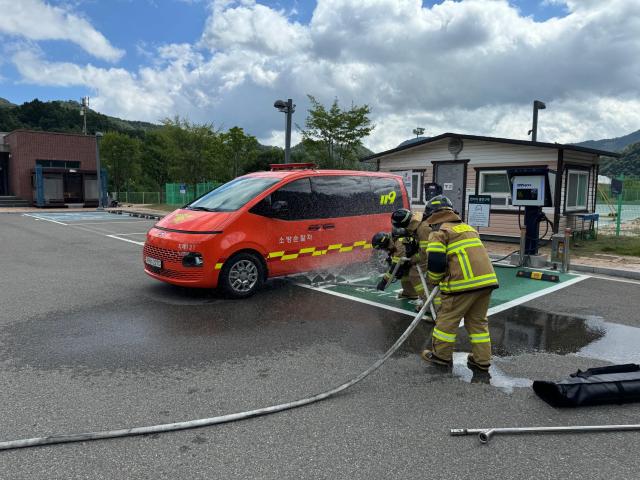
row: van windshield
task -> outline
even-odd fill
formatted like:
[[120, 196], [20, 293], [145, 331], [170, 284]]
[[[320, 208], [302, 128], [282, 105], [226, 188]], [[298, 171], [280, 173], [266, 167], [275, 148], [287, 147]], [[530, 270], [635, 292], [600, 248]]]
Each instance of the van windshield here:
[[186, 206], [187, 209], [217, 212], [229, 212], [237, 210], [261, 193], [277, 183], [281, 180], [280, 178], [266, 177], [239, 177], [219, 187], [191, 203]]

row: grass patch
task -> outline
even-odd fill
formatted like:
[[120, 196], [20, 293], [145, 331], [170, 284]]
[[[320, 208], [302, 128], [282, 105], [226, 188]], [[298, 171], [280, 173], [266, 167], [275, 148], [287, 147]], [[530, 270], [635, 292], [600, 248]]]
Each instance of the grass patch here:
[[630, 256], [636, 256], [640, 257], [640, 236], [622, 236], [618, 237], [611, 235], [599, 235], [598, 240], [583, 240], [577, 239], [573, 241], [572, 247], [573, 251], [576, 255], [589, 256], [598, 253], [603, 253]]

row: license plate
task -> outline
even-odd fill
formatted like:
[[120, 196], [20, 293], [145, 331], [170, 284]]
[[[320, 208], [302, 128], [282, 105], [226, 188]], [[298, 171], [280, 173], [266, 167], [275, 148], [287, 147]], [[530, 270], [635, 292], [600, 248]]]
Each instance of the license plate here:
[[157, 268], [162, 268], [162, 260], [147, 256], [145, 258], [145, 263], [150, 266]]

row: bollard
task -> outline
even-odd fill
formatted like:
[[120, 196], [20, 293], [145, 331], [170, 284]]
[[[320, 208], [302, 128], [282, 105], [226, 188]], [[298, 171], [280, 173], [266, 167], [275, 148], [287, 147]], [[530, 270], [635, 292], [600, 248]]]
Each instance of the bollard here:
[[570, 246], [571, 232], [571, 228], [566, 228], [564, 234], [563, 255], [562, 272], [567, 273], [570, 268]]
[[520, 232], [520, 243], [519, 262], [519, 266], [520, 266], [524, 267], [526, 262], [525, 261], [525, 256], [526, 234], [526, 229], [521, 227]]

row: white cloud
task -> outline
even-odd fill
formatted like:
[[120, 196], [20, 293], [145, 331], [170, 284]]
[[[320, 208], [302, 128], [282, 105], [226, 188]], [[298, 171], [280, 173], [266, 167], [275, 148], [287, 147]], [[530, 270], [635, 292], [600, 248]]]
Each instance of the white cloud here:
[[64, 40], [73, 42], [92, 55], [98, 58], [110, 61], [117, 61], [124, 55], [124, 51], [116, 48], [84, 18], [61, 7], [50, 5], [41, 0], [0, 0], [0, 35], [23, 38], [36, 41], [47, 40]]
[[531, 117], [531, 103], [535, 97], [546, 102], [549, 107], [540, 114], [539, 133], [540, 140], [564, 142], [623, 135], [640, 127], [640, 54], [640, 2], [624, 0], [566, 0], [567, 15], [542, 22], [524, 16], [505, 0], [446, 0], [428, 9], [420, 0], [319, 0], [308, 26], [291, 20], [288, 13], [248, 0], [213, 0], [202, 36], [198, 44], [169, 44], [156, 49], [154, 63], [135, 72], [48, 62], [33, 53], [14, 56], [14, 62], [27, 82], [56, 85], [72, 83], [97, 88], [96, 103], [105, 113], [154, 121], [175, 114], [228, 127], [237, 125], [266, 142], [278, 144], [283, 118], [271, 105], [276, 98], [294, 98], [298, 106], [293, 122], [304, 125], [307, 92], [327, 104], [337, 97], [342, 105], [369, 104], [376, 128], [365, 144], [375, 150], [396, 147], [417, 126], [426, 127], [428, 136], [450, 131], [526, 139]]

